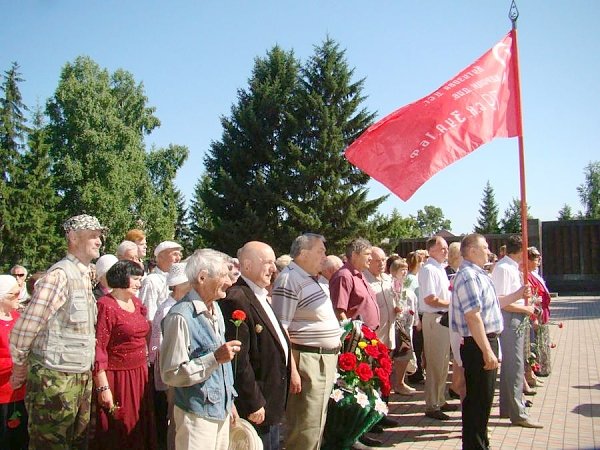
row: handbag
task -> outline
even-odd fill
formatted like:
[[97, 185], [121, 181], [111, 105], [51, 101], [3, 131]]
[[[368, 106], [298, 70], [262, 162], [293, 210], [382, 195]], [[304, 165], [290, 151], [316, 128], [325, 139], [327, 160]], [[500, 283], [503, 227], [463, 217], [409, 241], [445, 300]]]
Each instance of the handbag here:
[[396, 348], [394, 349], [393, 354], [394, 357], [402, 356], [412, 350], [412, 345], [410, 335], [405, 331], [401, 325], [396, 322], [395, 329]]

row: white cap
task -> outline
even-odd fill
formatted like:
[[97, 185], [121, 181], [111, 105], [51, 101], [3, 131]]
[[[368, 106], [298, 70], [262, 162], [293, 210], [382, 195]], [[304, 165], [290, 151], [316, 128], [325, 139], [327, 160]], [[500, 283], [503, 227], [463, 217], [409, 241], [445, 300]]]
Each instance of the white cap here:
[[98, 279], [105, 275], [108, 271], [118, 260], [117, 256], [110, 254], [105, 254], [99, 258], [96, 262], [96, 275], [97, 279]]
[[11, 275], [0, 275], [0, 299], [7, 295], [14, 287], [16, 284], [17, 286], [17, 281], [15, 277]]
[[188, 281], [188, 279], [185, 273], [186, 263], [173, 263], [168, 273], [167, 278], [167, 286], [171, 287], [182, 284]]
[[175, 249], [182, 250], [182, 246], [175, 242], [171, 241], [163, 241], [158, 245], [154, 251], [154, 256], [158, 256], [162, 251], [170, 249]]

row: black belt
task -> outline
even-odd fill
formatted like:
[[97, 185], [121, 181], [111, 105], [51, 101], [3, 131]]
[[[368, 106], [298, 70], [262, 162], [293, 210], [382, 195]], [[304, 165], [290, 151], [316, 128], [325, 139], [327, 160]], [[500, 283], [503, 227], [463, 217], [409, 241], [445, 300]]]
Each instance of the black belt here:
[[297, 350], [303, 352], [315, 353], [320, 354], [337, 354], [340, 350], [339, 346], [335, 348], [330, 348], [316, 347], [303, 345], [292, 343], [291, 345], [292, 349]]
[[[485, 336], [489, 339], [494, 339], [498, 337], [498, 333], [489, 333]], [[464, 338], [465, 339], [469, 339], [474, 341], [474, 338], [472, 336], [469, 336]]]

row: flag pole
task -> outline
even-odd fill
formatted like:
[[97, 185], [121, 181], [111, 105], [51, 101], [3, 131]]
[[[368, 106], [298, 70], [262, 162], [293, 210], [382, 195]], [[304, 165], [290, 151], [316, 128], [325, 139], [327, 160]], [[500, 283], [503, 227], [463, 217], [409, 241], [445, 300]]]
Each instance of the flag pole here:
[[[515, 72], [515, 90], [517, 114], [518, 137], [519, 151], [520, 185], [520, 194], [522, 241], [523, 246], [522, 251], [522, 261], [524, 284], [527, 280], [528, 268], [528, 240], [526, 190], [525, 173], [524, 141], [523, 134], [521, 103], [520, 80], [518, 51], [517, 36], [517, 21], [519, 14], [515, 1], [513, 0], [509, 11], [509, 17], [512, 23], [513, 37], [511, 50], [513, 57], [513, 69]], [[525, 303], [527, 306], [527, 298], [525, 298]]]

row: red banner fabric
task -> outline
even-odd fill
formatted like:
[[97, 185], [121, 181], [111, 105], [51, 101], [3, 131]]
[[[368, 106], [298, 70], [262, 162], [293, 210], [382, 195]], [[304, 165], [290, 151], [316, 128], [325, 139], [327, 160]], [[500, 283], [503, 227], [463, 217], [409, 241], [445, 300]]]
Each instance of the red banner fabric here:
[[397, 110], [370, 127], [346, 149], [345, 156], [351, 163], [382, 183], [404, 201], [408, 200], [420, 186], [440, 170], [471, 152], [496, 137], [513, 137], [521, 135], [519, 128], [516, 80], [512, 56], [513, 30], [506, 37], [471, 65], [430, 95]]

